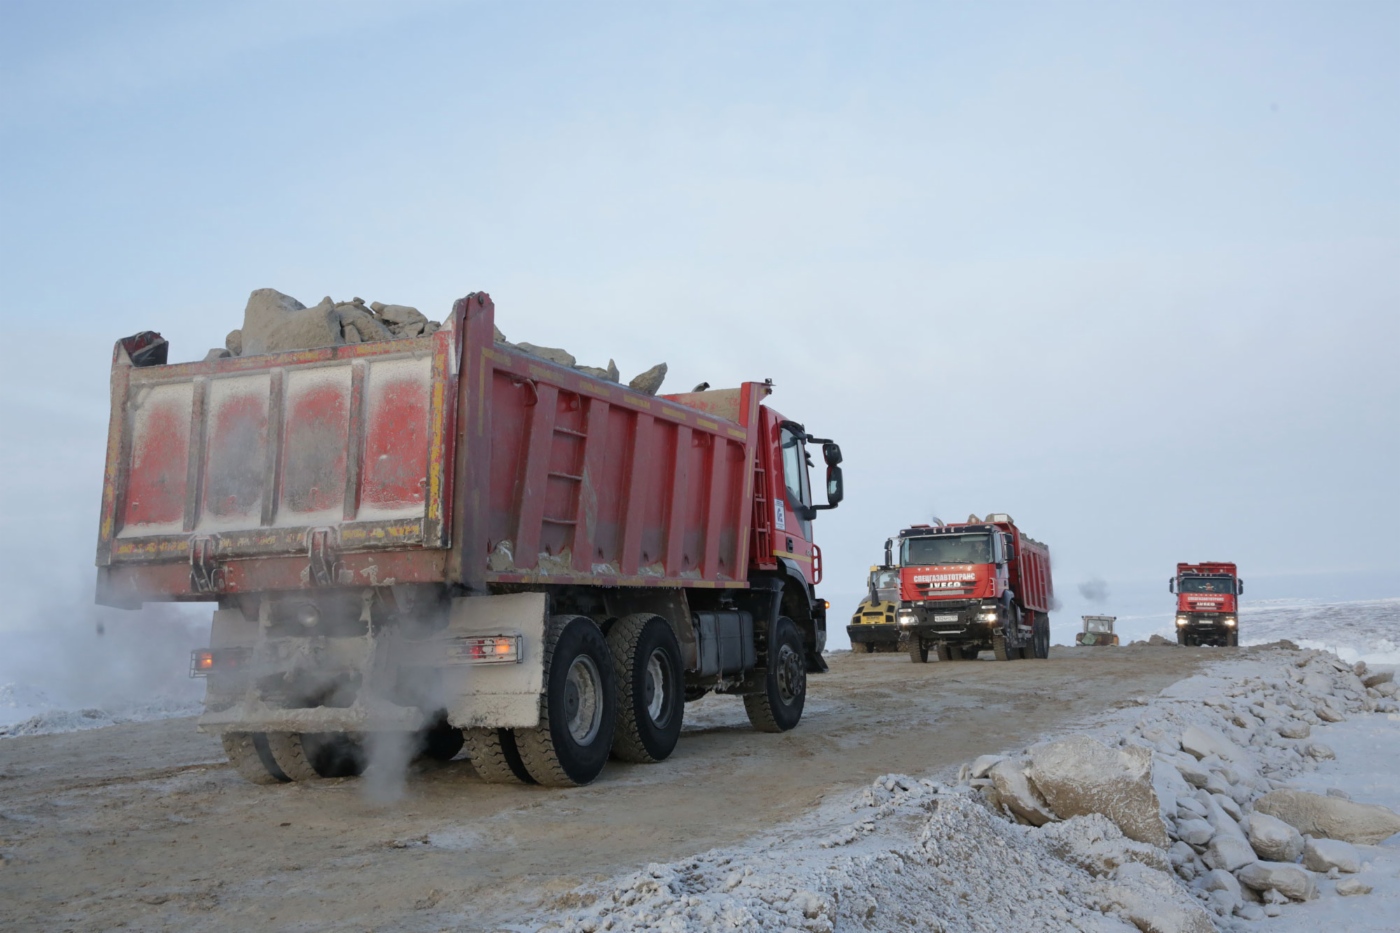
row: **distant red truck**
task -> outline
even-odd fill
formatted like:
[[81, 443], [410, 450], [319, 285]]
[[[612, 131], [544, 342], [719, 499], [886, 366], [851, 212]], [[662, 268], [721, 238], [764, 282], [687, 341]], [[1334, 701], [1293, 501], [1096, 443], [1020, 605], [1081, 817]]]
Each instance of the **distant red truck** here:
[[974, 659], [981, 650], [992, 650], [998, 660], [1048, 657], [1050, 639], [1048, 615], [1054, 596], [1048, 547], [1021, 532], [1009, 515], [997, 513], [981, 519], [971, 515], [966, 523], [914, 525], [899, 532], [897, 556], [894, 552], [895, 538], [887, 542], [886, 565], [897, 564], [900, 570], [900, 607], [896, 619], [908, 639], [911, 661], [925, 663], [932, 649], [939, 660]]
[[1177, 595], [1176, 626], [1178, 644], [1188, 646], [1210, 645], [1234, 647], [1238, 645], [1238, 597], [1243, 588], [1243, 581], [1239, 579], [1236, 564], [1227, 562], [1205, 562], [1196, 564], [1178, 563], [1174, 577], [1169, 580], [1169, 591]]

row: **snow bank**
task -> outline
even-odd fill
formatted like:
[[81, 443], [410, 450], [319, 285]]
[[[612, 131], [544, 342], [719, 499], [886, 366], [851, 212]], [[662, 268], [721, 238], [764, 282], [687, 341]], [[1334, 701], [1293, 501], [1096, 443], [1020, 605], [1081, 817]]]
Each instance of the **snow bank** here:
[[[1140, 706], [1111, 715], [1089, 734], [1041, 744], [1015, 756], [985, 756], [952, 781], [887, 774], [846, 804], [845, 817], [830, 808], [753, 844], [709, 852], [577, 891], [569, 901], [585, 905], [519, 928], [576, 932], [780, 929], [808, 931], [934, 929], [955, 933], [1044, 929], [1186, 931], [1277, 929], [1287, 933], [1343, 925], [1352, 930], [1387, 929], [1400, 905], [1400, 834], [1374, 845], [1304, 839], [1280, 821], [1261, 816], [1253, 827], [1254, 803], [1274, 789], [1295, 785], [1322, 793], [1322, 806], [1348, 792], [1359, 802], [1400, 806], [1394, 775], [1400, 767], [1400, 706], [1392, 683], [1323, 651], [1264, 648], [1220, 661], [1207, 674], [1179, 682]], [[1099, 812], [1085, 813], [1082, 797], [1069, 809], [1053, 791], [1054, 768], [1073, 770], [1074, 756], [1046, 752], [1077, 743], [1111, 762], [1117, 749], [1122, 783]], [[1360, 873], [1309, 870], [1328, 846], [1334, 857]], [[1379, 767], [1367, 758], [1375, 745], [1392, 750]], [[1349, 767], [1375, 770], [1341, 788]], [[1164, 830], [1163, 845], [1151, 845], [1153, 822]]]
[[200, 702], [178, 697], [158, 697], [145, 701], [111, 703], [104, 708], [64, 709], [50, 700], [39, 689], [15, 684], [0, 685], [0, 738], [73, 732], [132, 722], [147, 721], [199, 714], [203, 708]]
[[1400, 598], [1339, 603], [1328, 603], [1310, 600], [1273, 600], [1252, 604], [1245, 600], [1241, 610], [1241, 630], [1245, 644], [1261, 644], [1287, 639], [1304, 648], [1313, 648], [1331, 651], [1343, 660], [1353, 664], [1360, 660], [1373, 667], [1400, 665]]

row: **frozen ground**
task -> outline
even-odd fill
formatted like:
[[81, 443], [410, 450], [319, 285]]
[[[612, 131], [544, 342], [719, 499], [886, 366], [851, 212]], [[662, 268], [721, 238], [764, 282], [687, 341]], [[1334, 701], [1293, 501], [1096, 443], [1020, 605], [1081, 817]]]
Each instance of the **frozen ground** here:
[[[0, 895], [18, 926], [41, 917], [71, 929], [213, 930], [239, 924], [299, 929], [668, 931], [751, 930], [1159, 930], [1393, 930], [1400, 911], [1400, 835], [1361, 849], [1366, 895], [1339, 897], [1335, 879], [1316, 874], [1317, 899], [1276, 905], [1244, 892], [1237, 902], [1204, 891], [1206, 847], [1177, 842], [1170, 855], [1129, 840], [1105, 817], [1079, 816], [1039, 828], [1021, 824], [985, 800], [988, 783], [959, 767], [989, 752], [1015, 765], [1039, 741], [1081, 732], [1111, 747], [1150, 747], [1162, 775], [1192, 763], [1180, 741], [1187, 726], [1204, 726], [1240, 749], [1240, 760], [1202, 759], [1194, 771], [1216, 794], [1186, 787], [1180, 776], [1155, 782], [1165, 826], [1177, 839], [1193, 806], [1229, 796], [1245, 827], [1258, 794], [1277, 786], [1334, 792], [1400, 809], [1400, 714], [1383, 694], [1356, 690], [1351, 668], [1322, 653], [1257, 647], [1232, 650], [1140, 647], [1056, 650], [1049, 662], [910, 664], [904, 656], [836, 654], [832, 674], [816, 679], [804, 725], [783, 737], [755, 735], [733, 699], [709, 697], [687, 708], [686, 735], [672, 760], [651, 767], [610, 766], [596, 785], [567, 792], [481, 784], [463, 761], [417, 770], [398, 805], [372, 805], [352, 779], [262, 788], [241, 783], [189, 721], [134, 723], [75, 735], [21, 735], [0, 742]], [[1346, 632], [1357, 657], [1385, 658], [1400, 599], [1362, 603], [1260, 605], [1253, 631], [1324, 643]], [[19, 710], [55, 702], [30, 689], [0, 691]], [[1230, 824], [1212, 810], [1211, 834], [1225, 834]], [[1335, 760], [1308, 750], [1329, 745]]]

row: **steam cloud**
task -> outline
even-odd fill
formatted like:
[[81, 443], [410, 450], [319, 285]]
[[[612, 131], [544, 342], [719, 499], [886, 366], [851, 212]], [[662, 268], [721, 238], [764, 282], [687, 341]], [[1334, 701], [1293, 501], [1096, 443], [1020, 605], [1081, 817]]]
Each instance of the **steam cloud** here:
[[1100, 578], [1095, 577], [1078, 585], [1078, 591], [1084, 599], [1092, 603], [1104, 603], [1108, 597], [1109, 593], [1107, 582]]

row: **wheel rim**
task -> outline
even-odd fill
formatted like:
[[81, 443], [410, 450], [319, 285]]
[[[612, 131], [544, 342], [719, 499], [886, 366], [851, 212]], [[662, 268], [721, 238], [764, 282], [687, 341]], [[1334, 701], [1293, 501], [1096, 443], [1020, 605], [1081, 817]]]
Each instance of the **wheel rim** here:
[[779, 648], [777, 670], [777, 683], [779, 695], [784, 704], [790, 704], [801, 695], [805, 686], [805, 670], [802, 664], [800, 655], [789, 644], [784, 644]]
[[602, 724], [602, 688], [600, 672], [593, 659], [584, 654], [573, 659], [566, 676], [564, 701], [567, 726], [571, 736], [580, 745], [589, 745], [597, 736]]
[[655, 649], [648, 658], [643, 680], [644, 688], [644, 697], [647, 713], [652, 722], [660, 726], [668, 720], [670, 711], [667, 707], [667, 672], [666, 657], [662, 649]]

